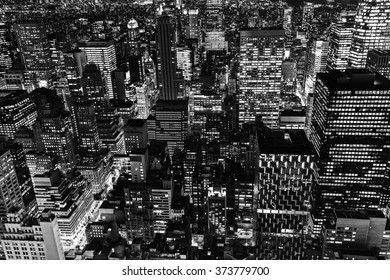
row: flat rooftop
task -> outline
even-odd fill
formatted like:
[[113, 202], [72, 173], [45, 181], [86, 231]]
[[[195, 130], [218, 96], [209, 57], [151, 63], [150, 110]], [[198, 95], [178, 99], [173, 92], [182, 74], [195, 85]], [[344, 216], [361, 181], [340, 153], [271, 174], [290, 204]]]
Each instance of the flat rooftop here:
[[259, 138], [259, 149], [260, 153], [273, 154], [289, 154], [310, 155], [314, 155], [314, 151], [311, 144], [308, 140], [304, 130], [290, 130], [272, 129], [263, 130], [258, 132]]
[[147, 120], [145, 119], [130, 119], [126, 122], [125, 126], [128, 127], [142, 127], [146, 124]]
[[390, 81], [386, 78], [378, 73], [374, 73], [367, 69], [349, 69], [344, 72], [337, 70], [333, 70], [328, 73], [320, 73], [316, 76], [318, 80], [322, 80], [329, 89], [334, 91], [343, 90], [390, 90]]
[[282, 29], [263, 29], [259, 30], [242, 30], [240, 33], [240, 37], [284, 37], [285, 35], [285, 31]]

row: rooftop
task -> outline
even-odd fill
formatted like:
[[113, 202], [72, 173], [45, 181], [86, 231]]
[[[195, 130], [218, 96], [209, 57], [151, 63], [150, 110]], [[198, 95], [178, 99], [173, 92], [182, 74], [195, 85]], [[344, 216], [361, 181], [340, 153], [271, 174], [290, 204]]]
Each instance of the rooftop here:
[[282, 29], [263, 29], [259, 30], [242, 30], [240, 33], [240, 37], [284, 37], [285, 35], [285, 31]]
[[130, 119], [126, 122], [125, 126], [128, 127], [142, 127], [146, 124], [147, 120], [145, 119]]
[[390, 90], [390, 81], [383, 76], [377, 73], [374, 73], [367, 69], [349, 69], [344, 72], [337, 70], [333, 70], [328, 73], [319, 73], [316, 80], [322, 80], [326, 85], [330, 89], [335, 91], [340, 90]]
[[314, 154], [314, 149], [313, 151], [312, 146], [308, 140], [304, 130], [293, 130], [267, 129], [259, 131], [259, 149], [260, 153], [275, 154], [299, 154], [310, 155]]

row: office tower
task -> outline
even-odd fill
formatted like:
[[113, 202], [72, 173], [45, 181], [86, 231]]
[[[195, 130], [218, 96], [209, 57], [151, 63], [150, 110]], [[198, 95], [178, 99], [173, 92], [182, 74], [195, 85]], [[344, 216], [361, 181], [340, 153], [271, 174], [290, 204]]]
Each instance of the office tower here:
[[30, 176], [33, 177], [38, 174], [42, 175], [43, 174], [50, 171], [51, 170], [56, 168], [56, 164], [57, 160], [52, 156], [48, 154], [41, 153], [37, 153], [33, 151], [31, 151], [26, 153], [26, 163], [29, 170]]
[[151, 196], [151, 189], [149, 185], [145, 183], [133, 183], [128, 179], [124, 177], [119, 177], [117, 184], [119, 185], [123, 185], [124, 189], [125, 201], [125, 214], [126, 224], [128, 232], [128, 240], [134, 240], [134, 238], [140, 238], [146, 241], [152, 241], [154, 236], [153, 227], [153, 206]]
[[155, 107], [156, 123], [156, 140], [167, 143], [170, 154], [173, 155], [173, 151], [176, 149], [183, 149], [184, 145], [188, 132], [188, 101], [184, 100], [158, 100]]
[[390, 16], [390, 2], [386, 0], [362, 0], [359, 4], [355, 21], [353, 38], [349, 58], [349, 68], [364, 68], [366, 65], [366, 60], [368, 51], [375, 48], [384, 49], [390, 48], [390, 36], [388, 30], [390, 26], [389, 20]]
[[333, 24], [330, 31], [329, 48], [329, 52], [327, 60], [327, 69], [332, 70], [346, 70], [348, 63], [348, 58], [351, 46], [353, 33], [353, 27], [345, 24]]
[[3, 68], [8, 69], [12, 67], [12, 64], [10, 48], [10, 43], [7, 39], [7, 35], [8, 29], [6, 24], [2, 22], [0, 22], [0, 68]]
[[22, 194], [17, 177], [12, 158], [11, 154], [9, 150], [2, 150], [0, 153], [0, 216], [0, 234], [3, 230], [3, 226], [2, 224], [6, 222], [6, 214], [14, 207], [24, 208]]
[[147, 119], [150, 114], [151, 108], [153, 106], [154, 102], [151, 95], [152, 92], [150, 88], [147, 84], [141, 84], [143, 85], [137, 84], [139, 85], [135, 85], [135, 90], [136, 110], [136, 114], [137, 112], [136, 118], [141, 119]]
[[13, 211], [7, 214], [7, 222], [4, 224], [5, 228], [5, 232], [1, 239], [1, 244], [5, 253], [7, 260], [65, 260], [64, 251], [61, 242], [57, 218], [49, 211], [44, 213], [38, 218], [28, 216], [26, 212], [22, 209], [13, 208]]
[[191, 81], [192, 75], [192, 69], [191, 54], [191, 50], [187, 47], [178, 47], [176, 50], [176, 54], [177, 68], [178, 70], [182, 70], [182, 73], [185, 81]]
[[207, 200], [208, 228], [210, 233], [214, 235], [215, 234], [223, 237], [226, 233], [227, 208], [227, 203], [226, 199], [227, 199], [226, 193], [219, 195], [209, 196]]
[[5, 89], [10, 90], [25, 90], [25, 81], [23, 73], [23, 70], [11, 69], [7, 69], [3, 75], [5, 83], [6, 84], [2, 87]]
[[34, 91], [34, 99], [38, 112], [38, 118], [34, 125], [33, 130], [38, 152], [43, 152], [52, 157], [58, 157], [59, 168], [65, 172], [69, 169], [73, 168], [75, 163], [73, 136], [71, 130], [70, 119], [65, 112], [64, 106], [54, 90], [42, 89], [38, 89]]
[[255, 31], [241, 31], [240, 36], [240, 55], [239, 78], [238, 80], [240, 92], [238, 96], [239, 108], [239, 121], [240, 125], [247, 122], [254, 122], [257, 116], [261, 116], [263, 122], [270, 127], [278, 127], [280, 96], [282, 73], [281, 67], [284, 54], [284, 30], [257, 30]]
[[[91, 185], [92, 193], [95, 195], [101, 195], [105, 191], [108, 186], [106, 183], [108, 177], [110, 173], [110, 169], [112, 165], [110, 161], [107, 161], [101, 154], [96, 156], [88, 157], [83, 157], [77, 162], [76, 168], [80, 173]], [[106, 154], [103, 156], [107, 156]]]
[[0, 135], [4, 135], [12, 138], [16, 132], [23, 126], [31, 128], [37, 117], [37, 113], [35, 105], [31, 98], [26, 91], [20, 90], [0, 90]]
[[256, 242], [255, 238], [256, 236], [254, 218], [254, 206], [255, 184], [253, 178], [250, 176], [243, 178], [239, 178], [234, 184], [234, 209], [235, 229], [235, 233], [240, 243], [245, 246], [255, 246]]
[[390, 233], [387, 225], [389, 221], [380, 210], [334, 210], [332, 218], [330, 222], [325, 224], [322, 234], [323, 240], [323, 259], [375, 259], [379, 256], [388, 258], [390, 253], [388, 248], [389, 243], [388, 234]]
[[215, 30], [219, 30], [223, 29], [223, 17], [221, 16], [223, 11], [223, 1], [221, 0], [207, 0], [206, 3], [206, 19], [207, 19], [205, 23], [207, 32], [208, 31]]
[[110, 99], [114, 99], [114, 96], [111, 73], [116, 69], [117, 65], [115, 47], [114, 41], [109, 40], [107, 41], [87, 41], [79, 43], [79, 48], [86, 53], [88, 63], [95, 63], [99, 68], [102, 72], [107, 90], [107, 93]]
[[102, 149], [107, 149], [113, 154], [126, 154], [125, 148], [124, 135], [122, 128], [122, 121], [118, 113], [118, 109], [110, 109], [98, 116], [97, 121], [97, 126], [99, 137], [101, 141], [102, 145]]
[[153, 206], [154, 226], [154, 233], [165, 233], [168, 221], [170, 220], [171, 214], [172, 193], [172, 189], [168, 186], [168, 187], [164, 186], [163, 182], [157, 182], [154, 184], [152, 186], [151, 194]]
[[47, 37], [46, 27], [43, 22], [24, 21], [14, 24], [19, 50], [20, 48], [23, 63], [28, 76], [28, 81], [33, 85], [28, 88], [33, 89], [37, 87], [48, 87], [50, 78], [51, 70], [53, 70], [53, 66], [51, 58], [50, 46]]
[[94, 102], [95, 113], [98, 115], [106, 112], [108, 107], [109, 101], [109, 97], [106, 92], [106, 88], [105, 81], [103, 78], [102, 73], [98, 66], [93, 63], [88, 63], [84, 68], [81, 80], [82, 91], [82, 95], [86, 97], [87, 100]]
[[345, 72], [335, 71], [318, 74], [314, 95], [314, 100], [311, 124], [311, 139], [319, 159], [318, 165], [319, 171], [317, 190], [317, 207], [320, 213], [329, 212], [332, 208], [355, 209], [361, 209], [365, 208], [376, 209], [388, 203], [388, 188], [385, 182], [388, 167], [389, 137], [390, 127], [388, 123], [388, 110], [390, 103], [390, 82], [384, 77], [364, 69], [352, 69]]
[[147, 123], [146, 119], [131, 119], [123, 126], [126, 151], [128, 153], [130, 153], [133, 148], [143, 149], [147, 149], [148, 137]]
[[367, 57], [366, 68], [374, 72], [376, 72], [384, 76], [388, 79], [390, 79], [390, 50], [385, 50], [375, 49], [368, 52]]
[[172, 19], [168, 16], [162, 16], [157, 19], [157, 30], [156, 34], [157, 38], [156, 40], [158, 45], [158, 86], [160, 93], [158, 98], [165, 100], [177, 100], [176, 75], [176, 69], [175, 54], [174, 56], [175, 49], [173, 37]]
[[130, 56], [139, 55], [139, 26], [137, 21], [133, 18], [128, 22], [127, 26], [128, 30], [128, 36], [129, 52]]
[[304, 2], [303, 5], [302, 25], [302, 29], [307, 32], [310, 28], [312, 21], [314, 17], [314, 3], [310, 2]]
[[193, 119], [191, 125], [191, 132], [195, 135], [199, 136], [200, 138], [205, 139], [209, 142], [220, 139], [220, 135], [224, 130], [222, 119], [223, 114], [222, 107], [222, 95], [218, 94], [215, 91], [209, 90], [196, 91], [192, 98], [193, 102]]
[[64, 66], [69, 89], [71, 96], [81, 94], [82, 91], [81, 80], [84, 68], [87, 63], [87, 58], [85, 52], [78, 50], [71, 51], [63, 53], [64, 59]]
[[142, 67], [142, 59], [140, 49], [140, 45], [139, 26], [136, 20], [132, 18], [127, 24], [128, 32], [127, 31], [128, 49], [127, 53], [128, 55], [128, 67], [129, 67], [131, 83], [143, 82], [144, 78]]
[[49, 210], [56, 215], [60, 232], [60, 238], [65, 251], [75, 247], [80, 244], [80, 240], [83, 236], [85, 231], [85, 225], [92, 210], [93, 200], [92, 189], [91, 185], [86, 179], [79, 177], [68, 179], [57, 169], [41, 175], [37, 175], [33, 177], [34, 189], [37, 199], [39, 212], [43, 214]]
[[316, 176], [315, 153], [303, 130], [273, 130], [263, 129], [258, 132], [259, 136], [259, 180], [258, 195], [256, 200], [259, 255], [259, 259], [301, 259], [304, 255], [304, 250], [306, 235], [306, 222], [308, 218], [311, 201], [311, 194], [313, 190], [313, 183]]
[[186, 38], [189, 39], [198, 39], [199, 35], [199, 27], [198, 20], [199, 10], [197, 9], [188, 9], [185, 13], [187, 12], [188, 16], [188, 24], [186, 27]]
[[90, 100], [85, 100], [85, 98], [79, 99], [73, 98], [71, 104], [72, 122], [74, 126], [74, 132], [77, 143], [77, 153], [82, 155], [88, 157], [95, 155], [101, 150], [102, 146], [98, 131], [97, 124], [94, 102]]
[[291, 34], [292, 28], [292, 20], [293, 8], [289, 6], [283, 9], [283, 29], [287, 32]]
[[205, 42], [204, 46], [206, 51], [218, 51], [227, 50], [228, 46], [228, 43], [225, 38], [225, 31], [212, 30], [206, 32]]
[[305, 96], [313, 92], [317, 74], [326, 71], [327, 61], [329, 49], [329, 42], [326, 40], [320, 38], [318, 39], [314, 39], [310, 48], [307, 54], [308, 59], [307, 60], [307, 69], [305, 79]]

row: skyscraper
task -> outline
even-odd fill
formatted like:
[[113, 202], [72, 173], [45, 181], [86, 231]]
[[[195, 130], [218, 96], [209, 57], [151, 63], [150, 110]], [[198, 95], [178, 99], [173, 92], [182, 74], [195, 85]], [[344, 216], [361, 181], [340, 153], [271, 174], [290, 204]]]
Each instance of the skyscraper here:
[[313, 92], [314, 86], [316, 79], [317, 74], [321, 72], [325, 72], [327, 64], [327, 60], [329, 48], [329, 42], [324, 39], [319, 38], [312, 41], [312, 45], [310, 49], [307, 54], [307, 66], [306, 64], [307, 69], [305, 79], [305, 91], [306, 95], [307, 95]]
[[47, 37], [47, 32], [44, 23], [31, 21], [23, 21], [15, 24], [15, 29], [17, 37], [18, 46], [21, 50], [22, 60], [28, 75], [31, 79], [30, 81], [33, 85], [32, 89], [36, 87], [47, 87], [50, 79], [50, 72], [53, 68], [53, 64], [51, 58], [50, 46]]
[[3, 231], [3, 225], [7, 220], [6, 214], [14, 207], [24, 208], [21, 189], [20, 188], [13, 162], [11, 154], [9, 150], [0, 151], [0, 235]]
[[331, 28], [330, 34], [329, 45], [329, 52], [327, 60], [327, 69], [334, 70], [332, 69], [342, 70], [346, 70], [348, 63], [348, 58], [351, 45], [352, 41], [353, 32], [353, 28], [342, 24], [334, 24]]
[[102, 72], [106, 85], [109, 98], [112, 99], [114, 98], [113, 86], [112, 81], [112, 77], [111, 73], [116, 69], [117, 65], [115, 48], [114, 41], [110, 40], [106, 41], [91, 41], [83, 42], [79, 43], [80, 49], [86, 53], [87, 59], [89, 63], [94, 63], [99, 66], [99, 68]]
[[169, 100], [177, 100], [176, 74], [175, 51], [173, 39], [173, 34], [172, 21], [171, 17], [167, 16], [162, 16], [157, 19], [157, 30], [156, 37], [157, 35], [158, 53], [158, 81], [160, 93], [160, 99]]
[[388, 161], [390, 138], [389, 112], [390, 102], [390, 81], [380, 75], [372, 73], [367, 70], [357, 69], [352, 69], [345, 72], [335, 71], [318, 74], [315, 88], [311, 127], [311, 138], [319, 160], [318, 164], [319, 172], [317, 191], [317, 208], [322, 212], [329, 212], [331, 208], [360, 209], [364, 208], [377, 209], [387, 203], [388, 187], [385, 182], [388, 165]]
[[246, 122], [255, 121], [256, 116], [261, 116], [264, 123], [270, 127], [278, 127], [281, 83], [282, 79], [282, 62], [284, 54], [284, 30], [257, 30], [255, 31], [241, 31], [240, 36], [240, 56], [239, 79], [239, 86], [240, 92], [238, 96], [239, 106], [239, 122], [241, 125]]
[[158, 100], [155, 107], [156, 113], [156, 140], [163, 142], [167, 142], [170, 155], [172, 155], [175, 149], [184, 149], [184, 143], [186, 139], [188, 131], [188, 102], [185, 100]]
[[390, 23], [388, 19], [390, 18], [390, 2], [387, 0], [361, 0], [358, 6], [358, 10], [355, 22], [353, 38], [349, 58], [349, 67], [354, 68], [364, 68], [366, 65], [367, 52], [372, 49], [377, 48], [385, 49], [390, 47]]
[[26, 91], [22, 90], [0, 90], [0, 135], [4, 135], [9, 137], [13, 137], [16, 131], [23, 126], [31, 128], [37, 117], [36, 107], [31, 98]]
[[385, 50], [375, 49], [368, 52], [367, 57], [366, 68], [374, 72], [376, 72], [384, 76], [388, 79], [390, 79], [390, 50]]

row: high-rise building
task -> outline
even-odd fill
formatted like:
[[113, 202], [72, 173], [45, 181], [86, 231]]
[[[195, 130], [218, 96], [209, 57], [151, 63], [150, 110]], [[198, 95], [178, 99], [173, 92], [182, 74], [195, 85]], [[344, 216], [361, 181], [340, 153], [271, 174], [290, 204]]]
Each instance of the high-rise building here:
[[114, 98], [113, 86], [112, 81], [112, 77], [111, 73], [115, 70], [117, 66], [115, 46], [114, 41], [109, 40], [107, 41], [88, 41], [79, 43], [79, 48], [86, 53], [88, 63], [95, 63], [99, 68], [103, 75], [107, 89], [107, 93], [110, 99]]
[[7, 214], [7, 222], [4, 224], [5, 228], [5, 232], [1, 239], [1, 244], [5, 253], [7, 260], [65, 260], [64, 251], [60, 239], [60, 235], [57, 218], [49, 211], [45, 212], [38, 218], [28, 216], [23, 209], [19, 209], [15, 208], [11, 213]]
[[93, 197], [91, 184], [85, 179], [80, 177], [69, 179], [65, 178], [63, 174], [58, 170], [53, 170], [42, 175], [37, 175], [33, 177], [34, 185], [34, 189], [38, 204], [39, 212], [43, 214], [48, 210], [56, 215], [60, 232], [60, 236], [62, 244], [65, 250], [76, 247], [80, 240], [79, 234], [85, 232], [85, 225], [92, 209]]
[[256, 116], [261, 116], [263, 122], [270, 127], [278, 127], [280, 96], [282, 77], [282, 71], [281, 67], [284, 54], [284, 39], [285, 35], [284, 30], [258, 30], [254, 31], [241, 31], [240, 36], [240, 56], [239, 79], [239, 86], [240, 92], [238, 96], [239, 106], [239, 122], [241, 125], [246, 122], [255, 121]]
[[303, 8], [302, 21], [302, 28], [304, 31], [308, 31], [310, 28], [312, 21], [314, 17], [314, 3], [312, 2], [304, 2]]
[[388, 245], [389, 243], [388, 238], [389, 230], [388, 225], [389, 221], [384, 215], [382, 211], [376, 210], [334, 210], [330, 222], [325, 223], [322, 234], [323, 242], [323, 259], [359, 259], [359, 256], [364, 259], [374, 258], [379, 256], [388, 257], [390, 253]]
[[351, 47], [353, 33], [353, 29], [351, 26], [349, 27], [345, 24], [333, 24], [330, 31], [329, 48], [329, 52], [327, 60], [327, 69], [331, 70], [335, 69], [339, 70], [343, 70], [347, 69], [349, 52]]
[[0, 235], [3, 230], [3, 225], [7, 220], [6, 214], [14, 207], [24, 208], [23, 200], [22, 195], [21, 189], [18, 181], [11, 154], [9, 150], [0, 151]]
[[197, 9], [188, 9], [187, 13], [188, 15], [188, 24], [186, 27], [186, 38], [189, 39], [198, 39], [199, 35], [199, 25], [198, 20], [199, 10]]
[[184, 145], [188, 132], [188, 100], [158, 100], [155, 107], [156, 125], [156, 140], [167, 143], [170, 154], [173, 155], [174, 149], [183, 149]]
[[73, 135], [71, 132], [70, 118], [66, 115], [63, 103], [54, 90], [49, 90], [44, 88], [42, 89], [38, 89], [34, 91], [34, 98], [36, 106], [38, 110], [38, 118], [33, 127], [35, 141], [37, 146], [37, 150], [40, 154], [42, 151], [53, 158], [58, 156], [58, 161], [59, 167], [65, 172], [69, 169], [73, 168], [75, 163], [74, 150]]
[[353, 69], [343, 72], [334, 70], [329, 73], [318, 73], [314, 94], [314, 101], [311, 122], [311, 140], [319, 158], [318, 167], [317, 208], [321, 213], [328, 212], [333, 208], [354, 209], [361, 209], [365, 208], [376, 209], [388, 203], [388, 186], [385, 182], [388, 166], [388, 158], [390, 138], [390, 127], [388, 119], [388, 112], [390, 104], [390, 81], [382, 76], [363, 69]]
[[151, 241], [154, 236], [153, 226], [154, 226], [153, 219], [153, 207], [151, 195], [152, 195], [151, 188], [148, 184], [144, 183], [133, 183], [129, 179], [121, 176], [118, 180], [117, 184], [120, 184], [124, 186], [125, 202], [125, 216], [128, 233], [128, 237], [131, 241], [135, 238], [140, 238], [146, 241]]
[[87, 100], [92, 100], [94, 103], [95, 113], [98, 115], [107, 111], [107, 109], [109, 102], [109, 97], [106, 93], [106, 88], [105, 81], [103, 78], [101, 70], [100, 71], [99, 66], [93, 63], [88, 63], [83, 70], [83, 74], [81, 80], [82, 91], [83, 96], [87, 97]]
[[390, 50], [385, 50], [375, 49], [368, 52], [367, 57], [366, 68], [374, 72], [376, 72], [384, 76], [388, 79], [390, 79]]
[[128, 22], [127, 26], [128, 30], [128, 36], [129, 52], [130, 56], [135, 56], [139, 55], [139, 26], [137, 21], [133, 18]]
[[353, 37], [349, 58], [349, 68], [364, 68], [366, 65], [366, 60], [368, 51], [375, 48], [384, 49], [390, 49], [390, 32], [389, 34], [390, 23], [388, 19], [390, 18], [390, 2], [386, 0], [361, 0], [358, 6], [357, 15], [355, 21]]
[[8, 69], [12, 67], [12, 62], [10, 54], [10, 47], [11, 43], [7, 39], [7, 33], [9, 29], [8, 29], [6, 24], [2, 22], [0, 22], [0, 68], [8, 68]]
[[144, 119], [131, 119], [123, 126], [126, 152], [130, 153], [133, 148], [143, 149], [147, 149], [148, 138], [147, 121]]
[[26, 91], [20, 90], [0, 90], [0, 135], [4, 135], [12, 138], [16, 132], [23, 126], [31, 128], [37, 117], [37, 113], [35, 105], [31, 98]]
[[18, 46], [20, 49], [23, 63], [27, 72], [29, 79], [28, 79], [32, 84], [31, 89], [38, 87], [48, 87], [50, 78], [50, 72], [53, 68], [53, 64], [51, 58], [50, 46], [48, 41], [46, 28], [43, 22], [23, 21], [15, 24], [15, 29], [17, 38]]
[[81, 79], [85, 65], [87, 64], [87, 58], [85, 52], [78, 50], [74, 50], [72, 51], [66, 52], [63, 54], [64, 58], [64, 66], [69, 89], [71, 95], [78, 95], [82, 93]]
[[327, 61], [329, 49], [329, 43], [327, 40], [320, 38], [313, 40], [312, 45], [309, 50], [307, 54], [307, 62], [306, 69], [307, 69], [305, 77], [305, 94], [307, 95], [313, 92], [317, 74], [326, 71]]
[[95, 112], [94, 105], [93, 101], [80, 101], [72, 100], [72, 116], [74, 119], [75, 134], [77, 141], [77, 152], [87, 156], [90, 156], [97, 153], [101, 150], [101, 141], [99, 137]]
[[164, 100], [177, 100], [176, 70], [175, 53], [175, 47], [173, 37], [173, 32], [172, 21], [171, 17], [167, 16], [162, 16], [157, 19], [157, 32], [156, 32], [158, 48], [158, 85], [160, 92], [159, 97]]
[[272, 130], [264, 129], [259, 131], [259, 185], [256, 198], [258, 238], [259, 254], [260, 259], [303, 259], [306, 234], [305, 230], [311, 202], [311, 194], [313, 190], [313, 183], [316, 177], [315, 153], [303, 130]]

